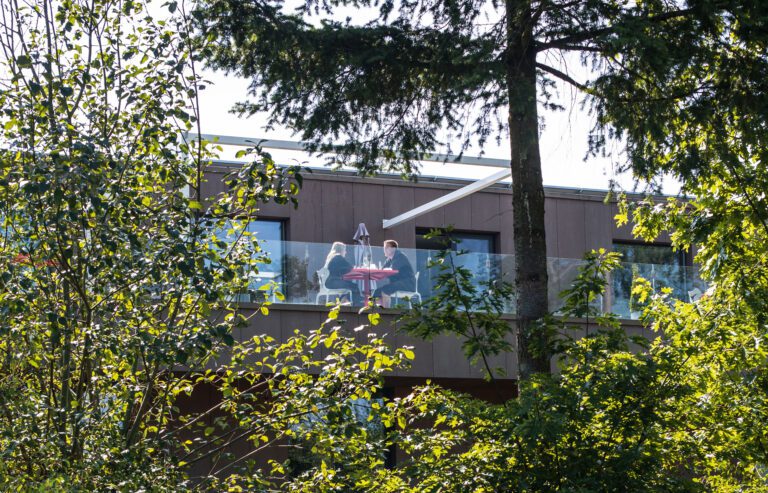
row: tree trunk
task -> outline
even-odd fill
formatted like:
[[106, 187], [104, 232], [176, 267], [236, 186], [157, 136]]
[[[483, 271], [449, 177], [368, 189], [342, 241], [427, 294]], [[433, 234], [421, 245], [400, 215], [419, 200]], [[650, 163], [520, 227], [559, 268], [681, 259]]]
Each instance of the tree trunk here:
[[533, 42], [530, 0], [507, 0], [507, 51], [506, 55], [507, 87], [509, 98], [509, 130], [510, 134], [513, 205], [518, 331], [518, 370], [521, 381], [534, 373], [550, 371], [550, 355], [545, 351], [536, 350], [532, 353], [532, 348], [545, 349], [546, 335], [533, 324], [548, 312], [547, 267], [544, 214], [544, 196], [539, 149], [538, 118], [537, 111], [535, 53]]

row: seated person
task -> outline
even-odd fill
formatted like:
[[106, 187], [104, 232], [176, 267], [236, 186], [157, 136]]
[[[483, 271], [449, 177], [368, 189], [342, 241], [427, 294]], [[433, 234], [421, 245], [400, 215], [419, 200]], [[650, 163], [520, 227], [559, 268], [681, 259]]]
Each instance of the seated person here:
[[333, 289], [349, 289], [352, 293], [352, 303], [357, 306], [362, 305], [362, 297], [359, 289], [357, 285], [354, 281], [344, 280], [343, 276], [352, 270], [352, 265], [345, 259], [346, 251], [346, 245], [341, 242], [334, 242], [326, 259], [324, 267], [328, 269], [329, 273], [328, 277], [325, 282], [325, 287]]
[[416, 287], [414, 271], [408, 259], [398, 248], [398, 243], [394, 240], [386, 240], [384, 243], [384, 254], [387, 259], [382, 268], [390, 268], [399, 272], [393, 275], [388, 278], [388, 283], [375, 291], [373, 295], [375, 299], [381, 298], [383, 307], [389, 307], [391, 300], [391, 294], [397, 291], [416, 291]]

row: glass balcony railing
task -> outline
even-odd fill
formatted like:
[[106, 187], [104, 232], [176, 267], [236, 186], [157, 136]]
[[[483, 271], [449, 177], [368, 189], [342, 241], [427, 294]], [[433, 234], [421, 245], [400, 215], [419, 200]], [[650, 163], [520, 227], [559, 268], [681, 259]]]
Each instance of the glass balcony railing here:
[[[331, 248], [331, 244], [300, 242], [268, 242], [263, 242], [263, 248], [271, 257], [271, 263], [263, 265], [253, 287], [262, 288], [274, 303], [323, 305], [345, 295], [338, 288], [330, 288], [321, 283], [322, 271]], [[695, 267], [674, 265], [624, 264], [610, 276], [606, 293], [599, 302], [604, 310], [613, 312], [625, 319], [637, 319], [642, 308], [630, 295], [634, 277], [644, 277], [656, 291], [670, 287], [673, 298], [689, 301], [700, 295], [706, 288], [705, 284], [700, 280]], [[489, 281], [501, 281], [513, 283], [516, 258], [512, 255], [471, 253], [455, 254], [451, 257], [456, 265], [464, 267], [473, 273], [473, 282], [478, 289], [484, 289]], [[365, 279], [365, 264], [375, 271], [385, 263], [383, 248], [375, 246], [365, 248], [348, 244], [345, 258], [351, 265], [361, 268], [361, 278], [355, 281], [361, 294], [365, 294], [366, 286], [370, 293], [389, 282], [385, 280], [377, 280], [375, 274]], [[548, 258], [550, 309], [557, 311], [563, 302], [558, 293], [568, 288], [576, 277], [583, 262], [578, 259]], [[438, 270], [428, 267], [439, 251], [400, 248], [401, 252], [407, 257], [417, 275], [416, 291], [423, 301], [434, 294]], [[507, 309], [512, 314], [515, 309], [514, 300], [510, 300]], [[274, 288], [284, 296], [282, 300], [273, 293]]]

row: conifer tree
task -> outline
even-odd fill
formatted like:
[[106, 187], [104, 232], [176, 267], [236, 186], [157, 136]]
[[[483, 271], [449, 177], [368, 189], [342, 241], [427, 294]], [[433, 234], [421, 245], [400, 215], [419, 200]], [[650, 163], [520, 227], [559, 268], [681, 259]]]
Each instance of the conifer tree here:
[[[581, 91], [597, 116], [597, 130], [590, 139], [590, 150], [597, 153], [614, 137], [626, 145], [627, 165], [651, 182], [660, 170], [686, 177], [707, 162], [694, 141], [714, 105], [731, 105], [753, 113], [739, 90], [766, 79], [753, 63], [765, 60], [765, 9], [755, 0], [656, 0], [631, 2], [618, 0], [307, 0], [291, 11], [280, 0], [201, 0], [198, 13], [202, 35], [216, 42], [208, 55], [210, 65], [251, 79], [250, 100], [236, 107], [244, 114], [267, 110], [271, 122], [294, 128], [313, 150], [334, 150], [342, 162], [353, 163], [366, 173], [382, 169], [410, 174], [416, 172], [415, 162], [440, 144], [454, 144], [459, 152], [501, 135], [509, 139], [512, 180], [520, 377], [549, 370], [549, 339], [535, 322], [547, 312], [547, 271], [538, 105], [559, 106], [553, 84], [559, 79]], [[590, 80], [576, 80], [563, 67], [544, 62], [575, 52], [592, 74]], [[362, 16], [373, 13], [371, 21], [335, 20], [352, 10]]]

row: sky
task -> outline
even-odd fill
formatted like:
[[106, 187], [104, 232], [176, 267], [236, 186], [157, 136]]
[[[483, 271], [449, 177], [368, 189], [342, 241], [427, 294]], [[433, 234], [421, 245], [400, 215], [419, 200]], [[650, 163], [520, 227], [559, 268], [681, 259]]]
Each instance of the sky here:
[[[540, 138], [543, 178], [545, 185], [592, 189], [608, 189], [610, 179], [618, 180], [625, 188], [632, 188], [631, 176], [618, 176], [613, 173], [612, 159], [620, 159], [618, 152], [615, 156], [585, 159], [589, 132], [592, 126], [592, 119], [586, 111], [580, 110], [578, 98], [572, 108], [557, 112], [539, 109], [543, 122], [543, 127]], [[203, 76], [211, 82], [201, 94], [200, 111], [202, 133], [263, 139], [300, 140], [290, 129], [281, 126], [267, 132], [264, 127], [267, 121], [266, 115], [257, 114], [249, 118], [240, 118], [228, 112], [236, 102], [247, 99], [247, 80], [221, 73], [207, 71]], [[497, 172], [496, 168], [458, 166], [454, 164], [435, 164], [424, 167], [424, 174], [432, 175], [482, 177]], [[503, 159], [508, 159], [510, 153], [508, 140], [498, 143], [490, 138], [484, 149], [473, 148], [464, 153], [468, 156], [478, 156], [482, 153], [483, 157]], [[272, 151], [277, 160], [306, 159], [309, 164], [321, 163], [322, 158], [299, 155], [295, 153]]]
[[[570, 85], [560, 82], [557, 86], [559, 103], [567, 109], [563, 111], [555, 111], [539, 106], [539, 113], [542, 124], [540, 131], [540, 148], [542, 163], [543, 181], [546, 186], [607, 190], [612, 180], [625, 190], [633, 190], [635, 183], [630, 174], [616, 174], [614, 164], [622, 161], [621, 144], [614, 144], [607, 156], [587, 157], [589, 135], [594, 123], [592, 116], [582, 106], [582, 98]], [[267, 116], [260, 113], [249, 118], [239, 118], [229, 111], [235, 103], [247, 99], [248, 80], [206, 69], [203, 76], [211, 82], [201, 94], [200, 107], [201, 124], [203, 133], [251, 138], [255, 140], [270, 139], [299, 141], [298, 137], [289, 128], [281, 127], [266, 131]], [[428, 163], [421, 166], [424, 175], [479, 179], [497, 172], [498, 168], [461, 166], [456, 164]], [[465, 151], [465, 156], [480, 156], [508, 160], [510, 153], [509, 143], [506, 139], [498, 143], [490, 138], [482, 150], [476, 147]], [[582, 82], [586, 81], [591, 74], [575, 57], [545, 61]], [[276, 160], [284, 164], [289, 164], [293, 161], [309, 165], [316, 165], [323, 162], [323, 158], [284, 151], [271, 151]], [[673, 194], [679, 192], [679, 184], [673, 180], [666, 179], [663, 188], [664, 193]], [[446, 152], [443, 148], [435, 152]]]

